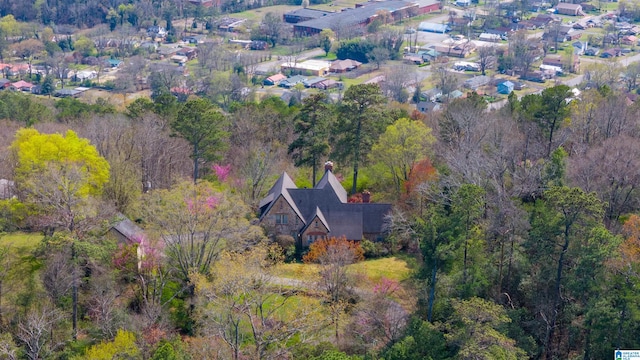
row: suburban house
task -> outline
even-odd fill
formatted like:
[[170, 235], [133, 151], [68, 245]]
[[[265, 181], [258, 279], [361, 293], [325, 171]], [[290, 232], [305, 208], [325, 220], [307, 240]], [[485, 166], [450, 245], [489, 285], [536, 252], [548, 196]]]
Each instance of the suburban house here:
[[492, 79], [488, 76], [481, 75], [479, 76], [474, 76], [473, 78], [467, 79], [464, 83], [464, 87], [475, 91], [481, 87], [488, 85], [491, 81]]
[[21, 91], [25, 91], [30, 92], [32, 87], [34, 86], [34, 85], [28, 82], [21, 80], [14, 83], [12, 83], [10, 88], [14, 90]]
[[511, 93], [514, 89], [515, 84], [512, 82], [507, 80], [507, 81], [502, 82], [497, 85], [497, 91], [498, 93], [507, 95]]
[[574, 56], [570, 59], [561, 55], [554, 54], [550, 54], [543, 58], [543, 65], [558, 67], [562, 70], [567, 71], [574, 73], [579, 72], [579, 64], [580, 64], [578, 56]]
[[325, 80], [314, 84], [310, 87], [325, 90], [329, 90], [327, 89], [337, 88], [342, 89], [343, 87], [343, 83], [335, 80], [329, 79], [325, 79]]
[[297, 84], [301, 84], [308, 79], [307, 78], [307, 77], [299, 75], [297, 75], [285, 79], [280, 81], [279, 84], [280, 87], [288, 88], [292, 88], [296, 86]]
[[1, 79], [0, 80], [0, 90], [6, 89], [10, 87], [11, 85], [11, 81], [9, 79], [3, 78]]
[[280, 73], [273, 75], [266, 78], [263, 83], [265, 85], [278, 85], [281, 81], [286, 79], [286, 76]]
[[138, 268], [142, 267], [142, 261], [145, 254], [145, 248], [147, 248], [146, 240], [144, 235], [144, 231], [132, 221], [122, 214], [119, 213], [115, 223], [111, 226], [107, 232], [107, 237], [113, 239], [119, 244], [132, 245], [137, 245], [136, 252], [138, 263]]
[[451, 57], [465, 58], [475, 51], [476, 47], [475, 43], [468, 41], [464, 41], [457, 44], [450, 44], [436, 45], [435, 50], [439, 53]]
[[350, 71], [354, 69], [356, 69], [362, 65], [362, 63], [358, 61], [349, 59], [344, 59], [346, 60], [337, 60], [332, 62], [330, 68], [329, 67], [330, 72], [335, 73], [342, 73]]
[[558, 3], [556, 6], [556, 11], [558, 14], [576, 16], [580, 16], [584, 15], [582, 7], [580, 4], [564, 3]]
[[438, 111], [441, 110], [442, 105], [440, 103], [428, 101], [421, 101], [416, 104], [416, 106], [417, 110], [423, 113], [432, 112]]
[[317, 240], [329, 237], [345, 237], [349, 240], [359, 241], [363, 239], [378, 240], [383, 236], [383, 226], [384, 218], [391, 210], [391, 204], [370, 203], [370, 192], [363, 193], [363, 203], [348, 203], [347, 198], [347, 193], [332, 172], [333, 164], [327, 161], [324, 175], [313, 189], [298, 189], [286, 172], [282, 174], [259, 205], [260, 211], [260, 222], [270, 235], [288, 235], [294, 238], [299, 246], [306, 247]]
[[147, 36], [151, 37], [152, 38], [164, 38], [167, 34], [167, 32], [165, 28], [160, 26], [154, 25], [155, 26], [150, 26], [147, 30]]

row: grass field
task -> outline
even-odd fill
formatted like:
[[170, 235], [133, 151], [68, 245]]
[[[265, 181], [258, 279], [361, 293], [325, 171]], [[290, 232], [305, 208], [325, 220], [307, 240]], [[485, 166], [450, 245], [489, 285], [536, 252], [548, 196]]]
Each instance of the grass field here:
[[0, 234], [0, 246], [8, 245], [15, 248], [29, 249], [33, 249], [40, 243], [43, 238], [43, 235], [38, 233], [30, 233], [16, 232], [14, 233], [4, 234]]
[[[415, 262], [410, 257], [404, 257], [394, 256], [384, 258], [369, 260], [350, 265], [349, 268], [352, 272], [360, 276], [369, 282], [374, 283], [380, 281], [383, 277], [389, 279], [401, 282], [410, 278], [415, 268]], [[315, 264], [288, 263], [280, 265], [277, 270], [278, 276], [295, 279], [312, 281], [318, 278], [319, 266]]]

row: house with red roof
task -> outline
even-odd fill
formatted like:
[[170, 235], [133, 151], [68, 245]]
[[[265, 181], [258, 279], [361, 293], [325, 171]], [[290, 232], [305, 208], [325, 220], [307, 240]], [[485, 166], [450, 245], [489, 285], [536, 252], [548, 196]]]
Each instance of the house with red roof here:
[[26, 91], [30, 92], [34, 85], [28, 82], [21, 80], [11, 84], [11, 88], [18, 91]]

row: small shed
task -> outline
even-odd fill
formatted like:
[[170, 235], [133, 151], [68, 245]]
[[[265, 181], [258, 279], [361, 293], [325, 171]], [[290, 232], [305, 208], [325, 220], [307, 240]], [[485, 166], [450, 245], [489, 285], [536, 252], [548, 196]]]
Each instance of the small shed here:
[[506, 81], [502, 82], [497, 85], [497, 89], [498, 93], [507, 95], [511, 93], [514, 89], [514, 83], [510, 81]]

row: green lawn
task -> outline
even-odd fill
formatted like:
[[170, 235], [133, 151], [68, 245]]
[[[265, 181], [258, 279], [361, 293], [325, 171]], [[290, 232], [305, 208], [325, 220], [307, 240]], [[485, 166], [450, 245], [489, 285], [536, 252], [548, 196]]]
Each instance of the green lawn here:
[[31, 249], [35, 248], [40, 243], [43, 238], [43, 235], [39, 233], [33, 233], [13, 232], [15, 233], [0, 234], [0, 245], [8, 245], [12, 247], [18, 248]]
[[[349, 265], [349, 269], [354, 273], [363, 275], [369, 282], [378, 282], [382, 277], [401, 282], [410, 278], [415, 267], [415, 262], [412, 258], [404, 256], [395, 256], [364, 261], [355, 264]], [[279, 265], [277, 271], [278, 276], [303, 280], [313, 280], [317, 278], [319, 270], [319, 266], [315, 264], [288, 263]]]
[[412, 274], [411, 264], [404, 258], [394, 256], [394, 257], [381, 258], [362, 262], [351, 265], [350, 268], [355, 272], [365, 274], [369, 280], [376, 282], [383, 278], [399, 281], [407, 280]]
[[230, 14], [231, 17], [236, 18], [243, 18], [248, 20], [257, 21], [262, 21], [265, 15], [270, 12], [278, 14], [283, 14], [290, 11], [302, 8], [301, 6], [287, 5], [274, 5], [276, 6], [271, 6], [254, 9], [249, 10], [241, 12]]

